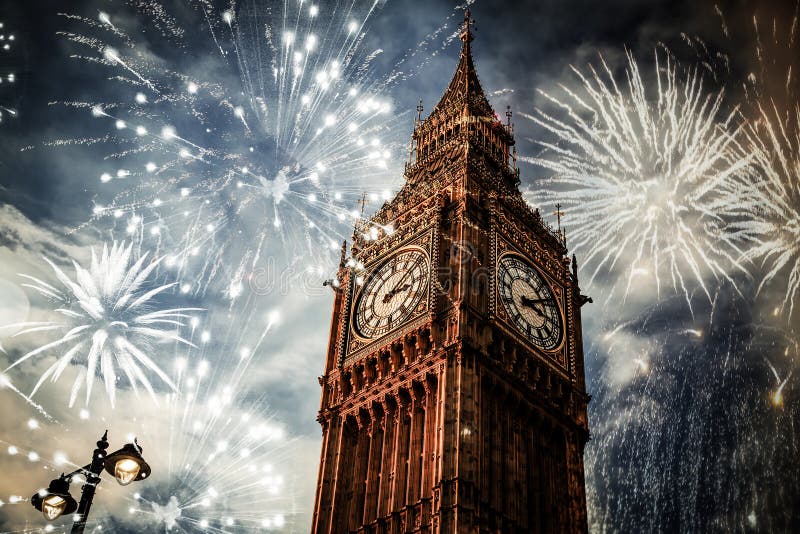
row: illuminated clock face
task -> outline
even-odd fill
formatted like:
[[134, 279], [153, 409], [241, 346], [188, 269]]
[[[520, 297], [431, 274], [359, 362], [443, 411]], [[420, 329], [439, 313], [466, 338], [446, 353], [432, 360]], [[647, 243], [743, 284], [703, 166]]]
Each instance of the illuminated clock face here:
[[517, 256], [505, 256], [500, 261], [498, 269], [498, 286], [501, 301], [511, 320], [530, 342], [544, 350], [554, 349], [560, 343], [563, 329], [559, 306], [550, 288], [535, 268]]
[[408, 249], [401, 251], [370, 274], [359, 295], [356, 305], [355, 328], [359, 335], [365, 338], [374, 338], [384, 335], [401, 324], [413, 314], [427, 292], [429, 276], [429, 264], [426, 254], [418, 249]]

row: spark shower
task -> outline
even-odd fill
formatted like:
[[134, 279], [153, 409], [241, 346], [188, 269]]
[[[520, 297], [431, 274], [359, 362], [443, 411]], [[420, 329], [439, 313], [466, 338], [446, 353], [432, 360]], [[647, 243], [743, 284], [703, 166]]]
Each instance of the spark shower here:
[[[326, 329], [328, 300], [320, 285], [333, 275], [342, 245], [359, 222], [400, 188], [416, 100], [403, 93], [407, 85], [435, 96], [452, 73], [432, 72], [441, 56], [453, 55], [464, 7], [369, 1], [193, 2], [89, 0], [48, 12], [58, 33], [53, 62], [80, 90], [52, 87], [41, 101], [47, 112], [67, 120], [35, 132], [1, 158], [34, 157], [71, 171], [66, 199], [84, 212], [57, 224], [27, 210], [24, 225], [8, 210], [2, 212], [3, 287], [13, 284], [15, 317], [0, 328], [3, 406], [13, 415], [0, 429], [0, 472], [45, 484], [40, 467], [57, 474], [74, 467], [71, 443], [89, 426], [118, 422], [153, 452], [153, 478], [129, 496], [110, 491], [99, 499], [92, 526], [123, 533], [133, 528], [191, 532], [288, 531], [305, 529], [312, 505], [301, 465], [316, 461], [318, 434], [299, 422], [314, 419], [315, 385], [325, 347], [311, 348], [312, 332]], [[517, 26], [491, 20], [488, 3], [469, 2], [479, 24], [475, 56], [496, 109], [512, 103], [527, 200], [547, 215], [560, 202], [569, 246], [577, 253], [584, 292], [595, 297], [586, 337], [592, 440], [587, 448], [587, 491], [592, 531], [648, 531], [666, 529], [782, 530], [796, 525], [797, 473], [800, 450], [797, 385], [800, 264], [800, 110], [797, 104], [797, 2], [791, 1], [778, 16], [754, 6], [694, 6], [694, 18], [639, 46], [634, 31], [589, 43], [589, 55], [564, 38], [566, 52], [526, 34], [513, 34], [541, 54], [499, 79], [522, 45], [508, 45], [502, 36]], [[0, 136], [25, 126], [24, 48], [38, 32], [4, 16], [0, 30]], [[38, 488], [1, 483], [0, 524], [13, 529], [37, 527], [24, 497]], [[255, 291], [257, 277], [270, 268], [289, 273], [286, 291]], [[436, 17], [415, 41], [401, 29], [429, 16]], [[568, 5], [559, 15], [580, 31], [587, 22]], [[372, 240], [392, 233], [392, 227], [358, 227]], [[528, 3], [518, 8], [549, 17], [548, 7]], [[2, 188], [24, 187], [3, 177]], [[78, 72], [97, 83], [73, 81]]]

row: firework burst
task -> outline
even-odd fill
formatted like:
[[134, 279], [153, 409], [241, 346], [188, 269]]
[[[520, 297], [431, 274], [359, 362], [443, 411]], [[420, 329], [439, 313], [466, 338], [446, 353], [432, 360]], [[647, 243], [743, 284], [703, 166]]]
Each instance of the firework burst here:
[[[99, 174], [109, 193], [96, 201], [93, 220], [109, 219], [133, 237], [151, 239], [155, 246], [169, 246], [183, 271], [192, 271], [191, 291], [204, 292], [211, 281], [223, 275], [223, 285], [235, 287], [268, 256], [279, 256], [293, 265], [327, 266], [359, 211], [354, 209], [366, 183], [371, 198], [387, 198], [401, 172], [392, 164], [398, 145], [389, 128], [397, 118], [384, 92], [392, 76], [382, 81], [374, 78], [372, 64], [382, 50], [363, 51], [365, 27], [378, 2], [317, 6], [304, 3], [285, 3], [281, 9], [237, 4], [220, 13], [203, 1], [177, 18], [159, 2], [144, 2], [134, 14], [137, 21], [152, 20], [154, 31], [142, 33], [125, 27], [126, 6], [100, 13], [97, 19], [65, 15], [76, 29], [61, 34], [78, 50], [75, 58], [105, 72], [108, 78], [96, 100], [62, 103], [94, 114], [106, 130], [102, 137], [56, 140], [52, 145], [101, 143], [109, 147], [106, 171]], [[199, 23], [207, 39], [184, 28]]]
[[785, 312], [791, 320], [800, 291], [800, 107], [796, 107], [786, 120], [775, 106], [767, 109], [759, 106], [760, 120], [747, 129], [747, 144], [756, 161], [755, 176], [733, 178], [724, 187], [738, 217], [730, 225], [744, 249], [743, 258], [759, 264], [763, 269], [764, 274], [758, 287], [759, 292], [771, 283], [780, 284], [777, 280], [784, 280], [781, 275], [785, 275], [785, 290], [780, 304], [775, 308], [776, 313]]
[[115, 243], [109, 247], [105, 245], [98, 256], [92, 248], [90, 265], [87, 270], [74, 261], [75, 277], [74, 281], [49, 259], [44, 258], [63, 287], [59, 288], [33, 276], [21, 275], [28, 283], [22, 284], [50, 300], [58, 307], [54, 310], [61, 320], [19, 323], [8, 326], [21, 329], [14, 337], [31, 333], [62, 332], [61, 337], [31, 350], [15, 361], [8, 369], [15, 367], [36, 356], [55, 351], [62, 352], [57, 360], [43, 373], [34, 387], [31, 396], [48, 380], [57, 381], [68, 367], [80, 360], [82, 366], [72, 386], [69, 405], [73, 405], [81, 388], [85, 385], [87, 406], [96, 376], [102, 376], [106, 391], [113, 407], [118, 378], [115, 370], [121, 370], [134, 391], [139, 383], [152, 395], [156, 394], [145, 371], [153, 373], [172, 389], [176, 386], [152, 356], [157, 344], [174, 342], [192, 345], [177, 332], [190, 312], [198, 308], [178, 308], [164, 309], [156, 307], [156, 297], [173, 287], [175, 283], [152, 286], [151, 276], [163, 258], [148, 260], [147, 252], [133, 262], [133, 244]]
[[129, 511], [150, 528], [155, 524], [182, 532], [247, 532], [282, 528], [296, 524], [296, 488], [286, 469], [297, 443], [281, 424], [269, 415], [271, 411], [266, 396], [253, 394], [249, 381], [264, 355], [264, 341], [275, 331], [280, 319], [277, 310], [266, 314], [264, 322], [253, 319], [248, 323], [257, 329], [259, 335], [246, 344], [241, 328], [213, 332], [200, 328], [193, 329], [189, 339], [197, 343], [196, 357], [191, 359], [177, 350], [170, 372], [179, 393], [166, 393], [162, 414], [168, 425], [141, 424], [137, 434], [144, 441], [164, 444], [165, 454], [150, 486], [134, 496]]
[[[592, 350], [607, 354], [604, 365], [594, 374], [595, 432], [602, 445], [587, 449], [587, 490], [592, 530], [648, 531], [665, 527], [703, 531], [714, 521], [723, 521], [729, 530], [748, 524], [766, 530], [780, 530], [793, 522], [795, 513], [787, 510], [798, 494], [798, 483], [784, 480], [783, 473], [796, 471], [800, 444], [793, 426], [798, 414], [796, 392], [791, 388], [792, 367], [796, 365], [797, 342], [771, 329], [764, 329], [732, 317], [738, 305], [724, 310], [724, 321], [675, 328], [671, 311], [618, 326], [600, 338]], [[706, 502], [715, 511], [710, 517], [687, 512]], [[677, 480], [683, 491], [674, 492]]]
[[[796, 73], [799, 1], [794, 7], [794, 16], [786, 21], [772, 20], [763, 26], [755, 15], [751, 21], [755, 44], [751, 60], [754, 66], [743, 85], [750, 121], [745, 130], [744, 148], [754, 159], [753, 173], [745, 175], [731, 175], [723, 187], [727, 202], [734, 206], [734, 219], [730, 226], [743, 251], [743, 260], [752, 262], [760, 267], [762, 275], [757, 289], [759, 293], [769, 286], [783, 296], [774, 308], [774, 315], [785, 314], [791, 322], [800, 293], [800, 108], [797, 104], [798, 84]], [[723, 32], [728, 36], [727, 25], [722, 17]]]
[[[233, 326], [229, 329], [213, 328], [208, 317], [193, 319], [184, 343], [170, 343], [168, 363], [161, 357], [162, 372], [169, 377], [173, 390], [154, 390], [159, 402], [138, 404], [135, 410], [123, 414], [107, 406], [95, 405], [92, 412], [83, 407], [78, 414], [81, 427], [113, 424], [115, 434], [127, 434], [126, 441], [137, 439], [150, 451], [146, 456], [153, 470], [147, 484], [137, 488], [137, 492], [120, 494], [119, 499], [106, 499], [93, 510], [89, 528], [114, 530], [118, 517], [125, 513], [126, 521], [146, 531], [203, 532], [229, 532], [284, 531], [301, 523], [303, 514], [300, 495], [305, 489], [307, 470], [299, 465], [298, 448], [305, 446], [316, 448], [317, 444], [292, 435], [285, 424], [277, 419], [266, 395], [253, 392], [253, 374], [264, 365], [265, 344], [281, 322], [279, 312], [272, 310], [260, 321], [250, 319], [251, 330]], [[42, 432], [63, 431], [62, 423], [32, 417], [20, 421], [31, 439], [8, 443], [8, 454], [23, 462], [36, 462], [55, 474], [78, 466], [67, 458], [79, 459], [80, 448], [73, 441], [60, 443], [68, 450], [41, 451]], [[131, 392], [119, 392], [118, 403], [127, 404], [131, 399]]]
[[627, 88], [621, 89], [608, 64], [601, 57], [601, 69], [591, 67], [588, 75], [573, 67], [581, 86], [577, 90], [561, 85], [568, 98], [561, 99], [541, 93], [569, 118], [563, 121], [539, 109], [529, 118], [555, 136], [557, 143], [540, 143], [549, 154], [528, 160], [553, 172], [552, 188], [544, 192], [544, 200], [560, 200], [567, 208], [567, 222], [572, 224], [571, 245], [582, 252], [584, 261], [592, 270], [590, 281], [594, 281], [601, 273], [625, 273], [614, 279], [611, 294], [621, 285], [626, 298], [639, 278], [651, 281], [659, 297], [666, 287], [684, 296], [691, 310], [691, 296], [697, 287], [711, 300], [708, 279], [733, 281], [729, 273], [730, 268], [743, 269], [734, 240], [724, 229], [724, 212], [731, 208], [720, 201], [715, 191], [719, 184], [750, 167], [749, 159], [738, 150], [740, 129], [736, 124], [737, 111], [724, 112], [724, 91], [710, 92], [704, 88], [703, 79], [696, 69], [683, 72], [668, 52], [665, 59], [656, 52], [654, 87], [647, 85], [631, 52], [627, 56]]
[[135, 502], [131, 511], [141, 515], [146, 522], [159, 524], [169, 530], [176, 527], [179, 532], [225, 532], [252, 531], [267, 527], [281, 528], [295, 521], [292, 517], [294, 497], [282, 465], [291, 455], [292, 442], [281, 425], [263, 416], [265, 404], [257, 403], [249, 409], [242, 408], [242, 401], [231, 388], [227, 387], [208, 395], [176, 397], [169, 402], [170, 415], [177, 421], [169, 437], [169, 462], [166, 473], [134, 498]]

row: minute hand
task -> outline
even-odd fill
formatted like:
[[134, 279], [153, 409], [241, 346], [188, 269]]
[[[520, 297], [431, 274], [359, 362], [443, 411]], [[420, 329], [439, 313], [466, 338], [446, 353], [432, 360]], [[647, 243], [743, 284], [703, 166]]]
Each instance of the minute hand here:
[[531, 307], [535, 304], [554, 302], [554, 299], [550, 298], [545, 298], [533, 299], [527, 298], [529, 297], [522, 296], [520, 300], [523, 306]]
[[384, 298], [384, 303], [387, 303], [393, 297], [402, 290], [410, 288], [412, 286], [409, 284], [403, 284], [408, 277], [411, 273], [411, 270], [408, 270], [401, 278], [399, 282], [388, 292]]

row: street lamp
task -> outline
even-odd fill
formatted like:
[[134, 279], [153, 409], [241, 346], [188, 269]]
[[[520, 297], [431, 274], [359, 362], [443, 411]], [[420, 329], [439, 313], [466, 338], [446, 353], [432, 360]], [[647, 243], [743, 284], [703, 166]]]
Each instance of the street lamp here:
[[78, 504], [75, 500], [69, 493], [69, 477], [63, 475], [57, 479], [52, 480], [48, 488], [40, 491], [30, 499], [34, 507], [42, 512], [47, 520], [53, 520], [64, 514], [71, 514], [77, 509]]
[[141, 448], [136, 444], [127, 443], [123, 448], [107, 457], [104, 462], [105, 470], [110, 474], [114, 475], [120, 485], [126, 486], [132, 482], [142, 480], [150, 475], [150, 467], [144, 460], [141, 455]]
[[[63, 515], [68, 515], [78, 510], [71, 532], [77, 534], [83, 533], [96, 488], [103, 470], [114, 476], [120, 485], [126, 486], [132, 482], [143, 480], [150, 475], [151, 469], [141, 455], [142, 449], [135, 440], [113, 453], [105, 455], [109, 445], [106, 431], [97, 444], [91, 463], [68, 474], [63, 474], [57, 479], [52, 480], [47, 489], [42, 489], [31, 497], [31, 504], [42, 513], [49, 522]], [[69, 494], [69, 486], [72, 479], [79, 475], [85, 476], [85, 482], [82, 489], [80, 504]]]

